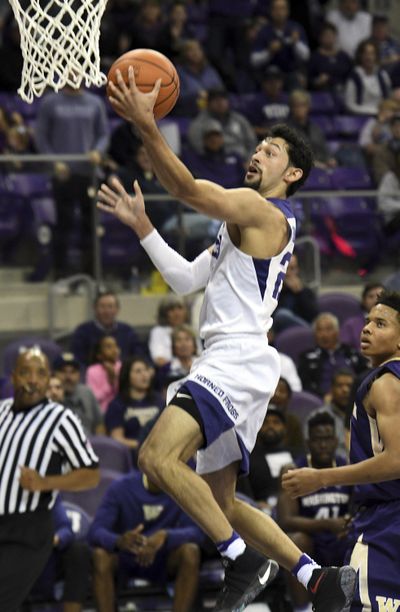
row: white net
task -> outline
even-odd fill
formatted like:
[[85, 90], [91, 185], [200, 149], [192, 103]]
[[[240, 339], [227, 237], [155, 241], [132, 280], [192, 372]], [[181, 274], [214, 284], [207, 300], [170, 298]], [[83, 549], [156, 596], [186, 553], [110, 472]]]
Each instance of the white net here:
[[99, 43], [101, 19], [108, 0], [9, 0], [20, 30], [22, 52], [24, 61], [20, 87], [18, 92], [22, 99], [29, 103], [36, 97], [40, 97], [48, 86], [57, 91], [67, 85], [77, 89], [83, 82], [88, 87], [92, 85], [101, 86], [105, 84], [107, 79], [100, 69]]

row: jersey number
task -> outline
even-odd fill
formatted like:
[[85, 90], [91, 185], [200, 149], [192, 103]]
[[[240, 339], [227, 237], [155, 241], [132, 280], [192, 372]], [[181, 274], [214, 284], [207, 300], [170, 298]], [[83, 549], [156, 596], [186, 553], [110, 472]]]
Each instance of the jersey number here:
[[[273, 299], [277, 300], [279, 296], [282, 286], [284, 277], [285, 277], [286, 272], [286, 268], [285, 267], [285, 271], [280, 271], [277, 276], [274, 287], [273, 293], [272, 295]], [[281, 266], [285, 266], [288, 264], [292, 254], [291, 252], [287, 252], [283, 257], [280, 263]]]

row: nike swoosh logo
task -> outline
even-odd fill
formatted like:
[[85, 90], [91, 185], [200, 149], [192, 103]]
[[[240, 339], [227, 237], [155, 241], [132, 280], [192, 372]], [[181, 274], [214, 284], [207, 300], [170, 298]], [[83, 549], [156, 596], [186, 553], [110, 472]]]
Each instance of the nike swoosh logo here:
[[321, 573], [316, 582], [314, 586], [309, 588], [311, 589], [310, 590], [313, 595], [315, 595], [318, 589], [318, 587], [320, 583], [324, 576], [324, 573]]
[[264, 586], [267, 582], [271, 572], [271, 565], [269, 565], [266, 571], [263, 576], [258, 576], [258, 577], [260, 584], [260, 585]]
[[176, 395], [177, 398], [185, 398], [192, 399], [192, 396], [188, 395], [189, 394], [179, 393], [179, 391]]

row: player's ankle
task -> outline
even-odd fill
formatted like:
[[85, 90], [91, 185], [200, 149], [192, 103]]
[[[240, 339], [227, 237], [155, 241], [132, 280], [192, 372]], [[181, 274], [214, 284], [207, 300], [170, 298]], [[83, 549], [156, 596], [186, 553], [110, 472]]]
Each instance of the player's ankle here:
[[233, 561], [245, 551], [246, 545], [243, 539], [234, 531], [229, 539], [216, 543], [216, 546], [219, 552], [223, 557], [231, 559]]
[[303, 552], [297, 564], [292, 568], [291, 572], [306, 589], [312, 576], [313, 571], [321, 567], [310, 557]]

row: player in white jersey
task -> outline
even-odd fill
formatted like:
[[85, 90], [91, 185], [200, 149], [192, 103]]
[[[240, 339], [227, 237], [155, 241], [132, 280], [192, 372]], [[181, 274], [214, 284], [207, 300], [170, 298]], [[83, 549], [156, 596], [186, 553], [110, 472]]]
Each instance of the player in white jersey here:
[[[276, 576], [277, 564], [265, 557], [270, 556], [295, 574], [310, 591], [318, 612], [337, 612], [347, 609], [354, 591], [355, 573], [351, 568], [321, 568], [299, 550], [269, 517], [234, 498], [238, 473], [247, 471], [248, 458], [279, 378], [279, 357], [274, 348], [268, 346], [267, 335], [295, 240], [295, 219], [286, 198], [303, 184], [312, 166], [311, 149], [296, 132], [284, 125], [275, 126], [254, 152], [245, 179], [245, 187], [227, 190], [212, 182], [195, 179], [164, 141], [155, 123], [153, 109], [160, 85], [156, 84], [152, 92], [145, 94], [137, 89], [131, 67], [127, 86], [119, 74], [117, 86], [110, 85], [110, 102], [119, 113], [134, 123], [140, 134], [158, 179], [170, 194], [198, 211], [223, 221], [215, 244], [189, 263], [166, 244], [147, 218], [139, 185], [134, 182], [135, 196], [128, 195], [117, 178], [100, 188], [98, 207], [116, 216], [134, 230], [146, 251], [171, 287], [178, 293], [190, 293], [206, 286], [200, 329], [205, 348], [159, 418], [140, 451], [139, 465], [146, 474], [181, 505], [214, 541], [223, 558], [225, 566], [225, 585], [214, 609], [222, 611], [242, 610]], [[197, 451], [197, 475], [185, 464]]]

